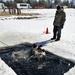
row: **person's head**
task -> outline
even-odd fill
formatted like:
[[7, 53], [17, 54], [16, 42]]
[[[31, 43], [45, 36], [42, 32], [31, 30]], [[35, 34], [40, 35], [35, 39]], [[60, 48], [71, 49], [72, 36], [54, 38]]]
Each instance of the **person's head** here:
[[57, 9], [57, 10], [61, 10], [61, 8], [58, 4]]
[[34, 48], [38, 49], [38, 45], [37, 44], [33, 44], [33, 48]]
[[64, 7], [62, 5], [61, 10], [64, 10]]

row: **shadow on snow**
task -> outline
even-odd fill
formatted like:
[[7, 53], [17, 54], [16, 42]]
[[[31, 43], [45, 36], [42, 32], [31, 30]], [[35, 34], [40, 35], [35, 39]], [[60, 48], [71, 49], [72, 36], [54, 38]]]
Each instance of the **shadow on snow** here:
[[40, 42], [35, 42], [35, 44], [45, 46], [46, 44], [56, 42], [53, 40], [48, 40]]

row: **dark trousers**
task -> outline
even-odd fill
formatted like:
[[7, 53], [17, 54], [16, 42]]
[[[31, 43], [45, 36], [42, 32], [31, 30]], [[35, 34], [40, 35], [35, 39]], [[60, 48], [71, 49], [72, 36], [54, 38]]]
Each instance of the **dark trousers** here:
[[53, 38], [60, 40], [61, 36], [61, 30], [62, 30], [61, 26], [54, 26], [53, 31]]

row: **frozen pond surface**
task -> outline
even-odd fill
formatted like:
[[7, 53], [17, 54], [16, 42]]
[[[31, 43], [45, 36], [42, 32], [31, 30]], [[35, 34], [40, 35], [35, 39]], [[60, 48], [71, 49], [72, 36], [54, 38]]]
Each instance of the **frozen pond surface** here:
[[[25, 16], [21, 17], [20, 15], [20, 17], [16, 16], [12, 15], [14, 16], [0, 16], [0, 47], [9, 46], [10, 46], [26, 42], [35, 43], [40, 44], [38, 45], [42, 44], [44, 49], [47, 51], [48, 51], [64, 58], [69, 59], [75, 62], [75, 9], [67, 9], [63, 10], [66, 12], [66, 21], [64, 27], [62, 31], [62, 36], [60, 41], [58, 42], [51, 42], [50, 39], [52, 38], [53, 32], [52, 33], [53, 29], [53, 23], [54, 17], [56, 10], [56, 9], [31, 9], [27, 10], [23, 10], [22, 13], [27, 13], [31, 14], [32, 13], [37, 13], [41, 15]], [[75, 75], [75, 67], [71, 68], [68, 68], [68, 69], [64, 75]], [[19, 52], [13, 52], [12, 54], [13, 60], [14, 58], [17, 62], [17, 60], [19, 57], [14, 56], [14, 54], [18, 53], [18, 56], [22, 56], [20, 58], [24, 57], [24, 56], [20, 55], [24, 52], [24, 54], [23, 55], [25, 55], [25, 53], [24, 51], [19, 51], [21, 52], [17, 51]], [[51, 34], [45, 34], [45, 31], [48, 26], [48, 29], [50, 33]], [[11, 50], [9, 47], [9, 49], [6, 49], [6, 53], [7, 51], [8, 50], [8, 54], [9, 53], [11, 52], [9, 50]], [[8, 72], [7, 74], [3, 73], [0, 75], [6, 74], [4, 75], [8, 75]], [[18, 17], [20, 19], [15, 19]], [[4, 58], [7, 59], [11, 59], [9, 58]], [[4, 70], [4, 69], [2, 71], [6, 72]], [[3, 65], [2, 63], [1, 67]], [[50, 70], [51, 72], [53, 71], [51, 70]], [[47, 73], [49, 71], [45, 72]], [[35, 17], [37, 18], [32, 18]], [[44, 62], [46, 61], [45, 59]], [[47, 67], [47, 62], [46, 65]], [[1, 68], [0, 71], [1, 73]], [[26, 72], [28, 71], [27, 69]], [[45, 69], [47, 70], [47, 68]], [[11, 75], [10, 73], [9, 75]], [[28, 49], [29, 51], [29, 48]], [[30, 63], [31, 65], [31, 62]], [[36, 71], [36, 68], [35, 69]], [[7, 69], [6, 70], [7, 72]], [[31, 71], [30, 72], [31, 74]]]

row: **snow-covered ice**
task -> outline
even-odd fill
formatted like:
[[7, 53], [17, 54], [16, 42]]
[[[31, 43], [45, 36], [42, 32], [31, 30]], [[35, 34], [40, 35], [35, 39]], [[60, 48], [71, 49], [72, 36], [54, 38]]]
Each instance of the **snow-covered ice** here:
[[[57, 10], [53, 9], [30, 9], [28, 10], [24, 10], [21, 12], [30, 13], [38, 13], [41, 15], [35, 15], [39, 17], [40, 17], [40, 18], [20, 20], [13, 19], [9, 20], [10, 19], [6, 20], [0, 20], [0, 47], [13, 45], [18, 44], [24, 42], [36, 43], [44, 45], [43, 46], [43, 48], [53, 53], [68, 59], [73, 60], [71, 61], [75, 62], [75, 45], [74, 47], [75, 43], [75, 24], [74, 26], [75, 22], [75, 9], [65, 9], [66, 15], [66, 20], [65, 25], [62, 31], [62, 36], [60, 41], [56, 42], [52, 42], [51, 43], [50, 38], [52, 38], [53, 32], [52, 34], [53, 30], [53, 23], [55, 12]], [[65, 75], [75, 75], [75, 67], [73, 67], [69, 72], [64, 74]], [[51, 34], [45, 34], [46, 29], [48, 26], [48, 29], [50, 33]], [[14, 17], [13, 18], [17, 16], [11, 16], [10, 18]], [[0, 17], [0, 19], [1, 19], [5, 17]], [[10, 17], [6, 17], [8, 18]]]

